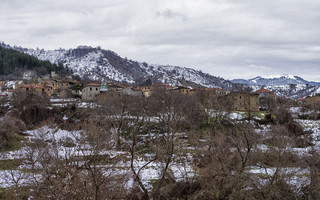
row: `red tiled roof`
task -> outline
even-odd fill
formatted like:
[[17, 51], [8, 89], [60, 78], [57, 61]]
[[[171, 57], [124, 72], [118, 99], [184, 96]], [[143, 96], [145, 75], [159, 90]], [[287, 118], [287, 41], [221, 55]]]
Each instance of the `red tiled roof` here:
[[271, 91], [266, 89], [261, 88], [261, 89], [258, 90], [254, 93], [275, 93]]
[[14, 90], [8, 90], [8, 92], [14, 92]]
[[25, 84], [20, 87], [24, 88], [30, 88], [32, 86]]
[[100, 84], [90, 83], [91, 84], [87, 84], [87, 86], [100, 86]]
[[35, 88], [39, 88], [44, 89], [44, 86], [39, 85], [35, 85], [31, 87]]
[[307, 99], [305, 98], [301, 98], [297, 99], [297, 101], [302, 101]]

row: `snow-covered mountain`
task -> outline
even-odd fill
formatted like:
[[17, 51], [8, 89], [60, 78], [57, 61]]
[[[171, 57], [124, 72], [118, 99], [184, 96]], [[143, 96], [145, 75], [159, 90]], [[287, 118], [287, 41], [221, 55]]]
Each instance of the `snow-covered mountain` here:
[[320, 93], [320, 83], [318, 82], [311, 82], [304, 79], [298, 76], [286, 75], [282, 75], [278, 76], [268, 77], [263, 77], [259, 76], [248, 80], [242, 79], [235, 79], [231, 82], [245, 84], [250, 86], [253, 90], [257, 90], [263, 87], [264, 88], [275, 92], [278, 96], [282, 96], [289, 97], [293, 99], [301, 98], [314, 95], [318, 93]]
[[258, 86], [276, 86], [280, 85], [297, 84], [306, 84], [314, 86], [315, 85], [320, 85], [320, 83], [318, 82], [312, 82], [305, 80], [302, 78], [298, 76], [288, 75], [282, 75], [278, 76], [268, 77], [263, 77], [259, 76], [248, 80], [242, 79], [235, 79], [231, 82], [244, 84]]
[[[313, 96], [316, 94], [320, 93], [320, 86], [314, 86], [306, 84], [289, 84], [285, 85], [273, 85], [263, 86], [263, 88], [273, 91], [276, 95], [281, 96], [287, 97], [292, 99], [296, 99], [305, 97], [309, 96]], [[255, 91], [261, 88], [261, 86], [257, 86], [251, 85], [251, 89], [252, 87], [254, 92]]]
[[178, 86], [180, 85], [196, 87], [200, 86], [211, 87], [219, 87], [230, 91], [235, 90], [245, 90], [250, 86], [254, 91], [263, 87], [273, 91], [280, 96], [284, 96], [295, 99], [320, 93], [320, 83], [316, 82], [312, 82], [305, 80], [299, 76], [285, 75], [270, 77], [263, 77], [259, 76], [249, 80], [237, 79], [230, 81], [196, 70], [177, 66], [150, 64], [143, 62], [139, 62], [121, 57], [114, 52], [109, 50], [104, 50], [98, 47], [96, 48], [88, 46], [80, 46], [74, 49], [59, 49], [55, 50], [31, 49], [7, 45], [3, 43], [0, 43], [2, 47], [13, 49], [36, 57], [41, 60], [47, 60], [55, 64], [61, 64], [66, 68], [72, 70], [73, 74], [83, 77], [88, 77], [95, 80], [106, 81], [114, 81], [135, 84], [143, 84], [149, 79], [154, 83], [163, 83]]
[[219, 87], [228, 90], [238, 89], [244, 87], [222, 78], [213, 76], [209, 74], [193, 69], [175, 66], [165, 65], [150, 64], [143, 62], [139, 62], [120, 57], [115, 52], [108, 50], [104, 50], [99, 47], [95, 48], [88, 46], [80, 46], [74, 49], [67, 49], [47, 50], [36, 48], [38, 49], [30, 49], [19, 47], [12, 47], [2, 43], [1, 45], [7, 48], [12, 48], [19, 51], [36, 57], [41, 60], [47, 60], [55, 64], [61, 64], [72, 71], [74, 75], [78, 75], [82, 77], [86, 76], [92, 79], [103, 81], [113, 81], [124, 82], [134, 84], [140, 84], [149, 79], [154, 83], [162, 83], [174, 85], [204, 86], [207, 87]]

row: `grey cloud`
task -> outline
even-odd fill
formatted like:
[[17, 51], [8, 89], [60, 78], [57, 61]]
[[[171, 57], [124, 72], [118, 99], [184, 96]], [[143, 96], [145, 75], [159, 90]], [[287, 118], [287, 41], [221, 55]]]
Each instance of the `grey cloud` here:
[[187, 16], [186, 16], [181, 13], [172, 11], [173, 10], [167, 9], [165, 11], [161, 12], [157, 12], [157, 14], [155, 14], [159, 17], [160, 16], [170, 19], [179, 18], [183, 20], [184, 21], [188, 20], [187, 19]]
[[232, 0], [228, 1], [220, 0], [164, 0], [160, 2], [155, 0], [120, 0], [116, 1], [102, 0], [72, 0], [68, 1], [62, 0], [53, 1], [49, 0], [2, 0], [0, 8], [0, 30], [1, 40], [10, 44], [31, 47], [36, 47], [52, 49], [61, 47], [70, 48], [83, 44], [98, 46], [115, 51], [121, 55], [135, 60], [146, 61], [151, 63], [179, 65], [196, 68], [209, 73], [227, 78], [250, 78], [257, 75], [291, 74], [320, 81], [319, 73], [320, 31], [318, 24], [320, 20], [320, 2], [316, 0], [303, 1], [299, 0], [286, 0], [278, 1], [260, 0], [256, 1], [248, 0]]

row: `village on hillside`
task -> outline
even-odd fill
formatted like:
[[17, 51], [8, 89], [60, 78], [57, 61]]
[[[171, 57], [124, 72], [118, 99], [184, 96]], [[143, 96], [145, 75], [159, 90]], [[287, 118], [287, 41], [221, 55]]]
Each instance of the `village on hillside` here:
[[[251, 199], [263, 199], [264, 194], [274, 197], [268, 199], [277, 199], [289, 193], [302, 199], [307, 195], [320, 195], [319, 161], [320, 143], [320, 95], [294, 100], [279, 96], [272, 91], [262, 88], [255, 91], [246, 90], [230, 91], [219, 88], [195, 88], [148, 82], [144, 85], [132, 85], [116, 82], [96, 82], [52, 73], [39, 77], [25, 78], [0, 82], [0, 198], [28, 197], [33, 196], [37, 199], [46, 199], [51, 195], [56, 199], [80, 199], [98, 194], [99, 199], [129, 199], [159, 199], [167, 199], [172, 195], [180, 199], [185, 196], [184, 191], [191, 187], [196, 188], [186, 196], [198, 196], [204, 200], [204, 191], [213, 192], [222, 197], [237, 194], [241, 191], [246, 195], [259, 196]], [[221, 184], [220, 177], [229, 179], [231, 184]], [[91, 187], [97, 183], [102, 184], [98, 187]], [[177, 187], [181, 192], [174, 195]], [[217, 189], [212, 189], [212, 185], [218, 185]], [[233, 193], [233, 187], [239, 189]], [[250, 189], [245, 185], [253, 185]]]
[[[146, 86], [138, 86], [124, 85], [120, 83], [110, 82], [103, 82], [85, 83], [75, 80], [73, 80], [71, 76], [61, 77], [54, 72], [34, 79], [27, 84], [20, 80], [12, 81], [0, 81], [0, 97], [11, 99], [15, 93], [28, 92], [33, 92], [46, 95], [51, 98], [65, 99], [76, 98], [85, 102], [101, 102], [113, 96], [125, 95], [148, 98], [152, 93], [160, 90], [170, 92], [186, 95], [194, 95], [210, 97], [221, 97], [224, 101], [229, 102], [231, 109], [235, 111], [251, 111], [255, 112], [262, 111], [268, 111], [277, 97], [274, 92], [263, 88], [253, 92], [247, 92], [229, 91], [219, 88], [195, 88], [180, 86], [175, 87], [167, 84], [154, 84]], [[320, 94], [299, 99], [292, 101], [294, 105], [304, 105], [313, 108], [320, 103]]]

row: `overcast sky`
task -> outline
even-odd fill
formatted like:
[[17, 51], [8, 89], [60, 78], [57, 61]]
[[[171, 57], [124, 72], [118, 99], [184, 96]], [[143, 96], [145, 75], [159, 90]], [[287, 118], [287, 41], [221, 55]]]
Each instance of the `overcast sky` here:
[[0, 9], [0, 40], [8, 44], [25, 47], [50, 49], [65, 48], [74, 48], [80, 45], [100, 46], [105, 49], [113, 50], [121, 56], [134, 60], [143, 61], [154, 64], [169, 64], [195, 68], [211, 74], [229, 79], [238, 78], [251, 78], [259, 75], [268, 76], [283, 74], [298, 75], [308, 80], [320, 81], [320, 0], [280, 0], [276, 1], [264, 0], [103, 0], [1, 0]]

